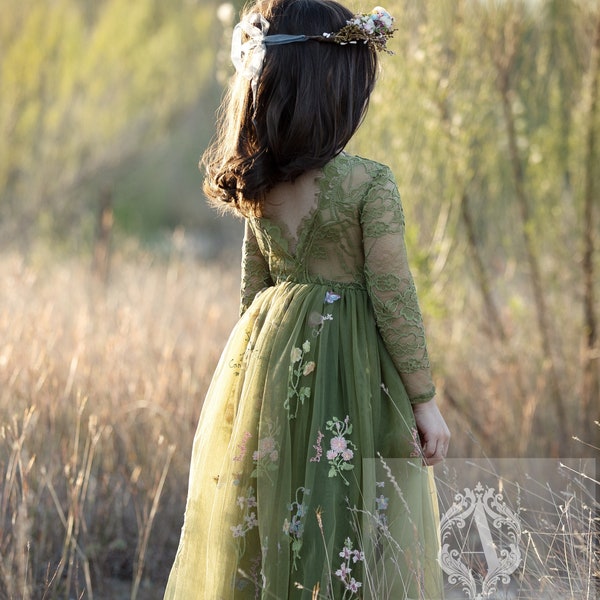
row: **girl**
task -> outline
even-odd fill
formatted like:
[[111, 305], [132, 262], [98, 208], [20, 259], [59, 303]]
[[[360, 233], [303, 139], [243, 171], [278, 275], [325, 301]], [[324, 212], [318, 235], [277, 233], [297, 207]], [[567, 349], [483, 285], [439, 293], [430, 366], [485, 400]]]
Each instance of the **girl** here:
[[364, 117], [377, 74], [378, 54], [393, 33], [393, 18], [379, 7], [369, 15], [355, 15], [332, 0], [263, 0], [252, 6], [235, 29], [231, 54], [238, 73], [227, 98], [217, 140], [204, 156], [206, 194], [217, 204], [230, 207], [245, 218], [240, 319], [229, 338], [206, 397], [194, 442], [185, 520], [177, 554], [166, 591], [166, 599], [318, 598], [441, 599], [441, 578], [437, 565], [436, 502], [429, 466], [445, 458], [450, 434], [435, 402], [421, 315], [403, 241], [404, 217], [393, 175], [386, 166], [344, 153], [344, 148]]

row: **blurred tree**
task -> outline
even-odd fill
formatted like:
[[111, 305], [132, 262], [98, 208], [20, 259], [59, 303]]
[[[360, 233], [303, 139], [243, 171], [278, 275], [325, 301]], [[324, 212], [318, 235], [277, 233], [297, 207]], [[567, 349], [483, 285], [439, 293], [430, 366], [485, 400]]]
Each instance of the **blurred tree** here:
[[[490, 453], [538, 451], [570, 454], [570, 439], [582, 417], [587, 424], [597, 418], [598, 358], [597, 316], [598, 198], [597, 139], [600, 115], [597, 105], [599, 4], [596, 0], [450, 0], [446, 1], [390, 0], [387, 8], [396, 16], [398, 30], [391, 46], [397, 56], [382, 56], [382, 75], [371, 101], [372, 108], [349, 150], [389, 163], [397, 176], [407, 215], [407, 239], [426, 314], [434, 325], [431, 351], [438, 354], [442, 394], [488, 443]], [[176, 137], [140, 169], [145, 150], [171, 128], [177, 116], [188, 113], [183, 125], [202, 120], [202, 138], [210, 137], [218, 94], [233, 71], [228, 58], [229, 36], [243, 1], [222, 4], [209, 0], [102, 0], [4, 0], [0, 27], [0, 217], [8, 239], [46, 227], [68, 227], [71, 219], [93, 214], [88, 187], [105, 190], [118, 168], [129, 176], [114, 198], [129, 194], [138, 213], [137, 199], [159, 189], [163, 206], [175, 203], [167, 186], [193, 167], [203, 148], [199, 143], [185, 168], [169, 161], [182, 161]], [[176, 215], [157, 210], [156, 221], [176, 225]], [[583, 244], [581, 268], [577, 268], [573, 249]], [[565, 431], [541, 442], [536, 432]], [[131, 218], [132, 210], [119, 209], [116, 218]], [[364, 3], [354, 0], [349, 5], [364, 11]], [[143, 211], [151, 211], [151, 203], [144, 197]], [[493, 436], [499, 427], [507, 436]]]
[[[594, 142], [599, 126], [597, 113], [589, 109], [594, 69], [593, 48], [600, 7], [597, 2], [579, 0], [422, 2], [398, 0], [387, 6], [396, 16], [398, 31], [391, 45], [397, 56], [383, 58], [383, 72], [371, 102], [371, 110], [351, 149], [390, 164], [396, 174], [405, 201], [408, 240], [425, 310], [436, 326], [432, 348], [440, 353], [444, 396], [487, 445], [487, 453], [539, 451], [556, 454], [573, 452], [571, 437], [581, 430], [580, 411], [588, 423], [598, 418], [597, 382], [580, 392], [585, 369], [597, 369], [597, 341], [593, 341], [598, 306], [592, 306], [599, 282], [588, 275], [595, 272], [598, 231], [591, 206], [597, 204], [598, 171]], [[585, 234], [585, 272], [574, 268], [573, 251]], [[581, 303], [585, 279], [587, 364], [580, 355], [583, 326]]]
[[93, 178], [109, 176], [112, 169], [142, 150], [172, 123], [173, 118], [193, 104], [212, 80], [214, 56], [214, 6], [181, 0], [137, 0], [133, 3], [122, 0], [106, 0], [100, 3], [59, 0], [49, 3], [44, 0], [24, 0], [3, 6], [0, 33], [0, 212], [3, 224], [22, 234], [31, 234], [43, 224], [53, 227], [91, 209], [81, 203], [83, 185]]

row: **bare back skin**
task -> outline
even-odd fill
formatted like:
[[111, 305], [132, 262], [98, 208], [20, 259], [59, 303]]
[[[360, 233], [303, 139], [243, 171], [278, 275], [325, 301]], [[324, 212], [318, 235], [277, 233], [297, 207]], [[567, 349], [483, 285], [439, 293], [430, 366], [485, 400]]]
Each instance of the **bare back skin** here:
[[293, 182], [281, 182], [270, 191], [263, 206], [263, 216], [271, 220], [277, 224], [288, 241], [290, 254], [295, 254], [299, 235], [303, 225], [308, 221], [317, 209], [319, 190], [318, 179], [320, 171], [312, 170], [303, 174]]

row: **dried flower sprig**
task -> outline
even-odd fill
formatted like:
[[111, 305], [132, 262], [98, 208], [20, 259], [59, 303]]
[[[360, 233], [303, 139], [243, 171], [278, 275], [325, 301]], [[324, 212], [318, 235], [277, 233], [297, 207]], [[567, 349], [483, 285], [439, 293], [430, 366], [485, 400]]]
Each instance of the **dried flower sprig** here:
[[358, 14], [337, 32], [325, 33], [322, 35], [327, 41], [331, 41], [342, 45], [362, 42], [371, 46], [377, 50], [392, 54], [387, 48], [387, 40], [391, 38], [396, 30], [393, 26], [394, 22], [394, 18], [384, 9], [378, 6], [374, 8], [370, 14]]

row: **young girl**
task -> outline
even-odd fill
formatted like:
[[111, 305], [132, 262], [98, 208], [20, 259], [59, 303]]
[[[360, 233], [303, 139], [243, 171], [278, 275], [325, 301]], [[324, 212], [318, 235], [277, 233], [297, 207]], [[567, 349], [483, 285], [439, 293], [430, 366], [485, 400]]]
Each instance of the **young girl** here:
[[393, 32], [393, 18], [379, 7], [371, 15], [355, 15], [332, 0], [263, 0], [253, 6], [233, 32], [232, 58], [238, 72], [225, 105], [217, 140], [205, 155], [205, 193], [217, 204], [230, 207], [245, 217], [241, 317], [226, 345], [205, 400], [193, 448], [185, 522], [165, 598], [182, 600], [322, 598], [441, 599], [441, 579], [437, 564], [436, 500], [429, 466], [445, 457], [450, 434], [435, 402], [422, 320], [403, 242], [404, 217], [393, 175], [387, 167], [343, 152], [364, 117], [377, 74], [378, 55]]

